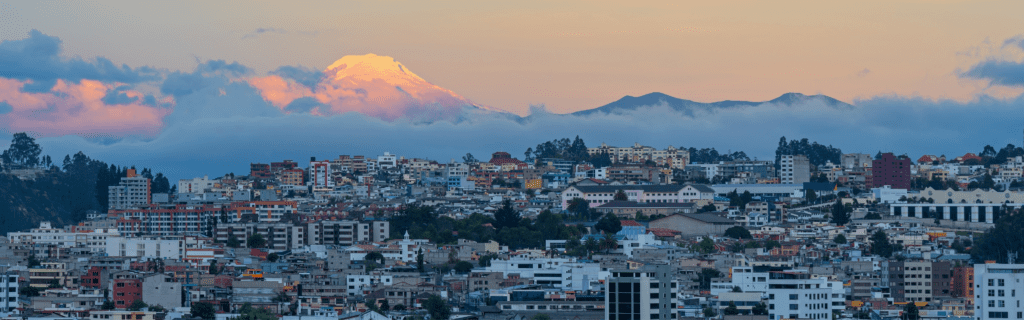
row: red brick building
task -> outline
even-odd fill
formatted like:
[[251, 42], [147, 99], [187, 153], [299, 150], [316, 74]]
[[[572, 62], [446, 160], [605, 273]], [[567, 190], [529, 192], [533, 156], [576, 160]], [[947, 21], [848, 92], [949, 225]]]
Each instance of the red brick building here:
[[80, 286], [94, 289], [98, 289], [102, 288], [103, 281], [106, 270], [96, 266], [93, 266], [84, 273], [80, 278]]
[[113, 285], [113, 293], [112, 297], [116, 308], [128, 308], [136, 299], [142, 299], [142, 279], [115, 279]]
[[912, 177], [910, 172], [912, 163], [911, 160], [905, 157], [897, 157], [890, 153], [881, 154], [881, 158], [872, 161], [872, 168], [871, 187], [875, 188], [887, 185], [894, 189], [909, 189]]
[[973, 266], [958, 266], [953, 268], [952, 269], [952, 280], [950, 283], [950, 292], [952, 297], [963, 298], [968, 299], [969, 304], [973, 305], [974, 285], [974, 270]]

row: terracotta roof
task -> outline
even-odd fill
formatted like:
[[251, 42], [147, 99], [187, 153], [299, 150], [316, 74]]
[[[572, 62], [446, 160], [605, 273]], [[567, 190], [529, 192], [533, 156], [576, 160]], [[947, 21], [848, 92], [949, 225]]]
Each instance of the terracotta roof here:
[[648, 232], [653, 234], [658, 237], [673, 237], [677, 235], [682, 233], [679, 231], [674, 230], [665, 228], [648, 228], [647, 230]]
[[634, 220], [620, 220], [620, 225], [623, 226], [644, 226]]

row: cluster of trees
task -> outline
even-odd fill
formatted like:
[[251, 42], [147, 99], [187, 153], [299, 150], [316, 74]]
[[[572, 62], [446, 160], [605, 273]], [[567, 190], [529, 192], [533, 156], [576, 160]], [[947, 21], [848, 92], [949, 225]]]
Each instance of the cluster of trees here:
[[579, 238], [571, 238], [566, 243], [566, 254], [577, 257], [589, 257], [592, 253], [600, 251], [609, 251], [617, 248], [619, 242], [612, 234], [606, 233], [601, 237], [588, 237], [585, 242], [581, 242]]
[[[91, 210], [105, 212], [108, 207], [108, 187], [117, 184], [127, 171], [128, 167], [121, 167], [90, 158], [81, 152], [71, 155], [66, 155], [59, 165], [52, 162], [49, 156], [40, 156], [42, 150], [32, 137], [24, 133], [17, 133], [12, 140], [10, 148], [3, 152], [4, 168], [9, 169], [15, 166], [41, 168], [45, 170], [33, 180], [22, 180], [13, 175], [0, 174], [0, 205], [0, 232], [5, 232], [28, 229], [37, 226], [40, 221], [50, 221], [59, 226], [83, 220], [87, 212]], [[143, 169], [141, 174], [153, 180], [153, 192], [167, 192], [175, 189], [161, 173], [153, 175], [151, 169]]]
[[582, 139], [578, 135], [574, 139], [570, 140], [569, 138], [557, 139], [541, 143], [534, 148], [528, 148], [525, 153], [525, 161], [528, 162], [545, 158], [555, 158], [577, 162], [582, 162], [591, 161], [591, 157], [587, 151], [587, 147]]
[[807, 138], [796, 140], [787, 141], [785, 137], [781, 137], [775, 153], [775, 159], [776, 169], [779, 169], [779, 165], [782, 155], [805, 155], [812, 165], [819, 166], [824, 164], [830, 161], [835, 164], [841, 164], [842, 152], [839, 148], [823, 145], [816, 142], [809, 142]]
[[1019, 156], [1024, 156], [1024, 148], [1017, 147], [1012, 144], [1006, 144], [1008, 145], [997, 151], [990, 145], [984, 146], [982, 151], [978, 155], [983, 159], [979, 164], [989, 165], [992, 164], [1003, 164], [1009, 159]]
[[[984, 232], [983, 236], [976, 238], [971, 249], [972, 258], [976, 261], [994, 260], [1003, 263], [1007, 263], [1008, 256], [1007, 252], [1024, 252], [1024, 236], [1021, 232], [1024, 228], [1024, 216], [1019, 209], [1008, 210], [1009, 214], [1004, 215], [997, 220], [994, 227]], [[966, 244], [961, 243], [960, 246], [961, 251]]]
[[494, 240], [515, 249], [531, 247], [542, 247], [547, 240], [581, 238], [584, 230], [579, 227], [564, 225], [565, 216], [546, 210], [540, 213], [535, 220], [523, 219], [510, 201], [506, 201], [495, 213], [493, 218], [480, 214], [472, 214], [468, 218], [459, 220], [441, 216], [433, 206], [410, 205], [404, 208], [390, 219], [391, 227], [391, 238], [402, 238], [407, 230], [411, 238], [430, 239], [432, 243], [444, 244], [455, 243], [459, 238], [482, 242]]
[[852, 205], [844, 205], [840, 199], [837, 199], [835, 203], [832, 206], [831, 212], [830, 214], [831, 218], [831, 222], [839, 226], [843, 226], [850, 222], [853, 209]]
[[716, 163], [722, 161], [745, 161], [751, 159], [742, 151], [737, 151], [729, 153], [720, 153], [714, 148], [704, 148], [698, 149], [694, 147], [691, 147], [686, 150], [689, 152], [691, 163]]
[[885, 232], [881, 230], [877, 230], [870, 238], [871, 244], [871, 253], [887, 258], [891, 258], [894, 253], [902, 250], [902, 246], [898, 244], [891, 242]]
[[727, 194], [727, 197], [730, 201], [730, 206], [735, 206], [739, 207], [741, 211], [745, 210], [745, 206], [753, 200], [752, 194], [748, 191], [744, 191], [744, 193], [740, 194], [735, 189]]

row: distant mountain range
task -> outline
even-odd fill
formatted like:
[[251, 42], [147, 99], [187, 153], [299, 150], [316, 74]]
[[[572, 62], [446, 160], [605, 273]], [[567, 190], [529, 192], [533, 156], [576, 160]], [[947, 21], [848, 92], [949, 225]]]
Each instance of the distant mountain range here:
[[664, 105], [674, 110], [692, 117], [696, 111], [712, 111], [718, 109], [726, 109], [757, 106], [768, 103], [786, 105], [817, 101], [834, 108], [852, 108], [853, 106], [839, 100], [823, 95], [806, 95], [799, 93], [787, 93], [768, 101], [759, 102], [727, 100], [723, 101], [706, 103], [676, 98], [659, 92], [655, 92], [638, 97], [626, 96], [616, 101], [597, 108], [574, 112], [570, 115], [591, 115], [600, 113], [613, 114], [622, 113], [635, 110], [641, 107], [648, 106]]

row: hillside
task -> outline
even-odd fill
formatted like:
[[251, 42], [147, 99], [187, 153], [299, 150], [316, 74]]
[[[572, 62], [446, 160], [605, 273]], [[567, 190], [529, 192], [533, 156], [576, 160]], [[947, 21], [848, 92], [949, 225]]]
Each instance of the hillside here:
[[724, 109], [748, 107], [752, 107], [768, 103], [787, 105], [816, 101], [833, 108], [843, 108], [852, 107], [852, 105], [824, 95], [806, 95], [798, 93], [787, 93], [768, 101], [757, 102], [728, 100], [708, 103], [691, 101], [674, 97], [659, 92], [655, 92], [638, 97], [626, 96], [616, 101], [597, 108], [574, 112], [573, 115], [590, 115], [600, 113], [607, 113], [612, 114], [635, 110], [645, 106], [665, 105], [674, 110], [692, 117], [697, 111], [713, 111], [719, 109]]

